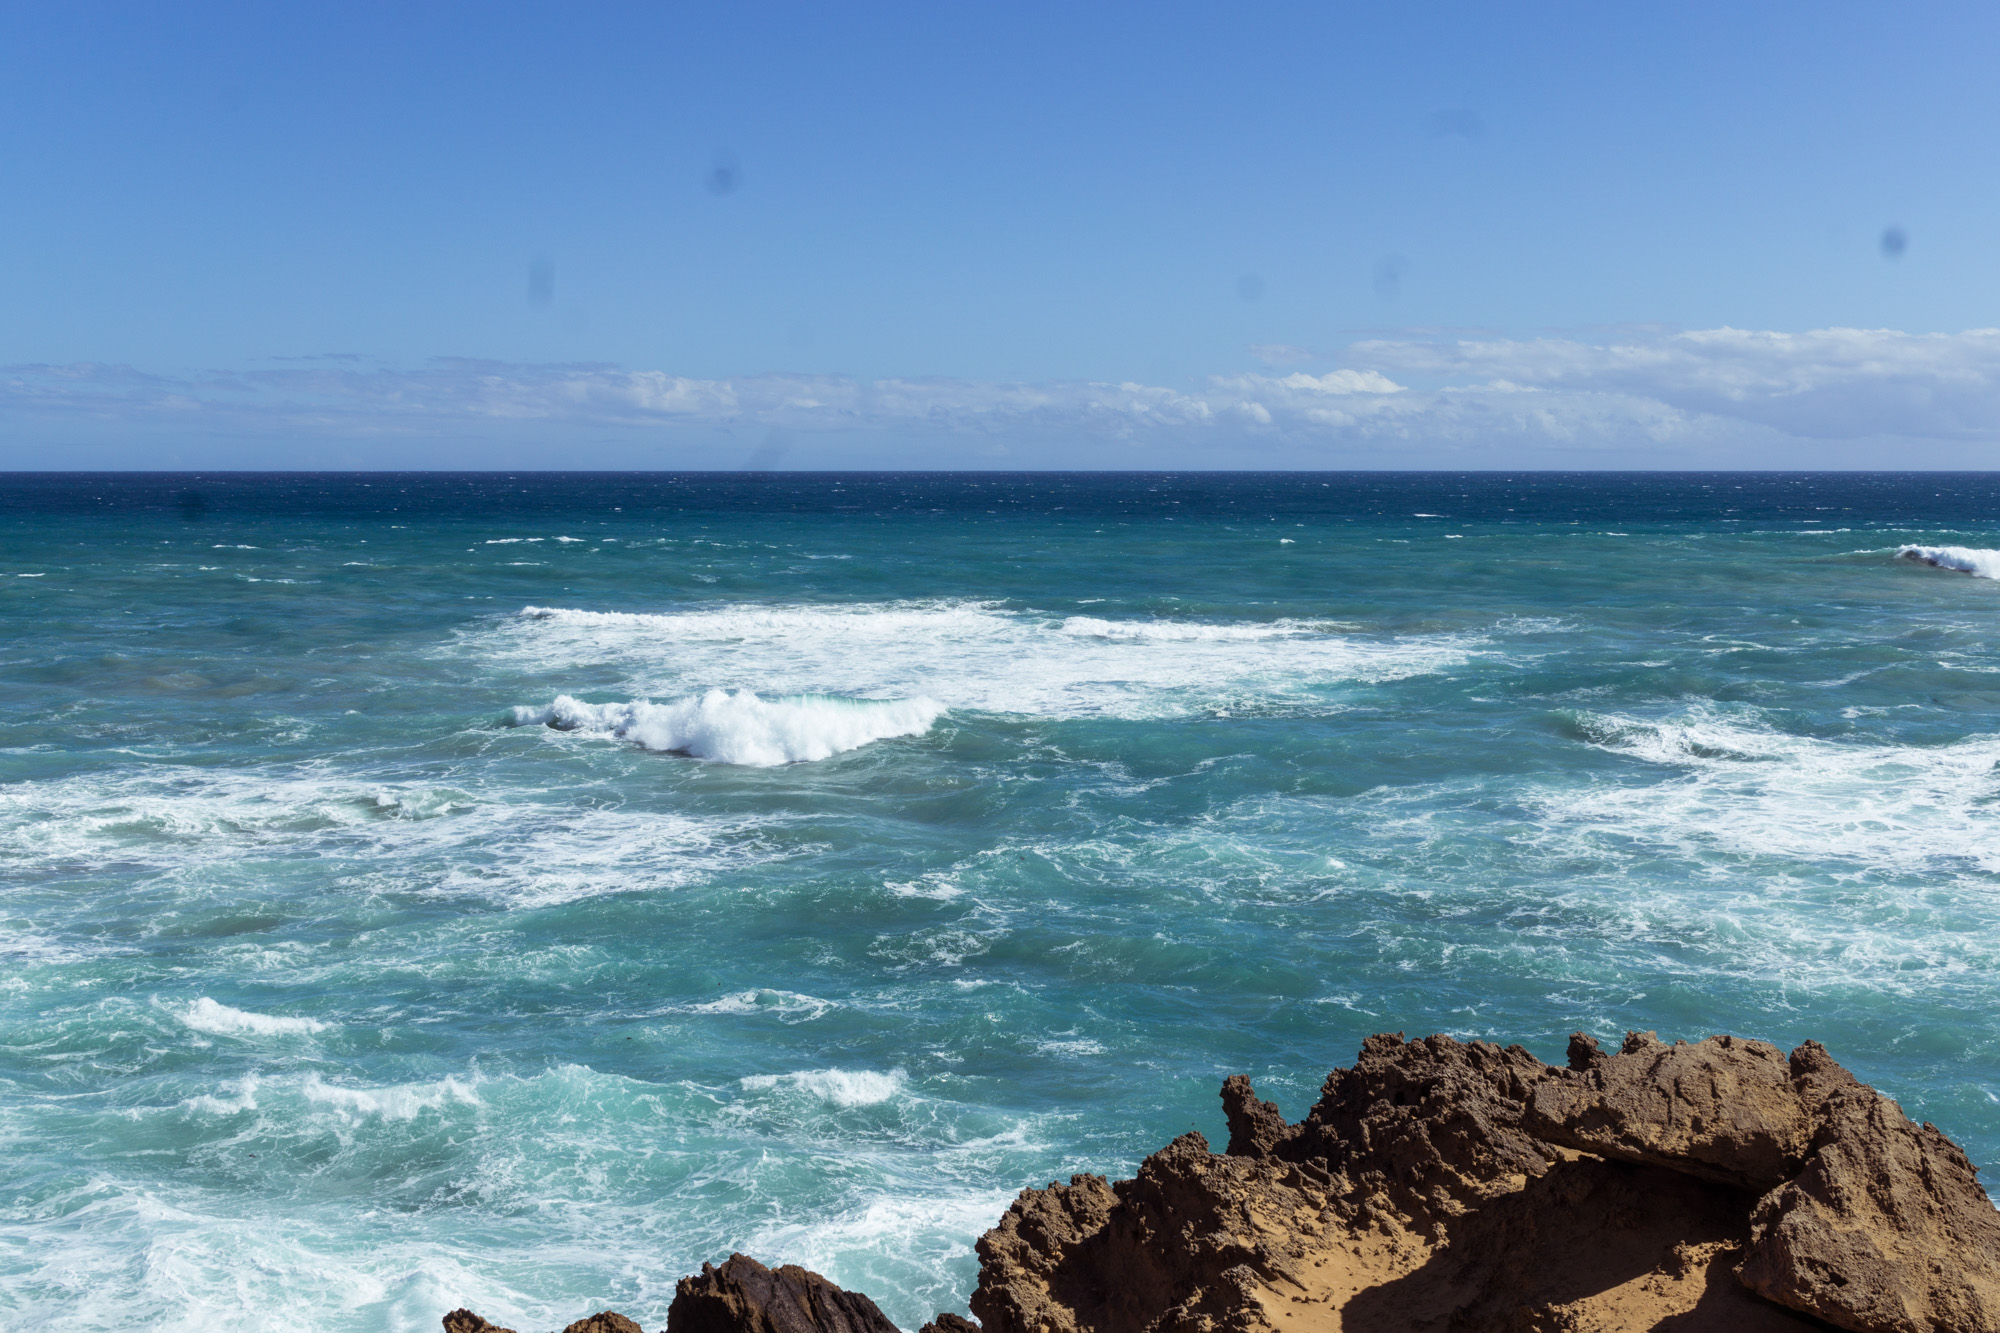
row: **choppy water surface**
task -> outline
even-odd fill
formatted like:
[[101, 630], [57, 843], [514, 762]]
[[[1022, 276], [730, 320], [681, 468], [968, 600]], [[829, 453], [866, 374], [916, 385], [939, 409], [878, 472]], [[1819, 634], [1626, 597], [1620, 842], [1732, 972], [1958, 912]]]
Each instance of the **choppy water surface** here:
[[[1117, 1173], [1189, 1126], [1220, 1136], [1217, 1083], [1239, 1069], [1295, 1116], [1370, 1031], [1513, 1039], [1554, 1060], [1572, 1029], [1813, 1038], [1992, 1166], [2000, 1157], [2000, 580], [2000, 480], [1983, 476], [522, 477], [0, 478], [0, 1321], [11, 1327], [425, 1329], [460, 1301], [521, 1327], [555, 1326], [606, 1304], [659, 1324], [677, 1276], [739, 1248], [868, 1290], [905, 1327], [963, 1302], [977, 1268], [970, 1245], [1020, 1187], [1087, 1169]], [[1904, 545], [1959, 552], [1937, 565], [1897, 557]]]

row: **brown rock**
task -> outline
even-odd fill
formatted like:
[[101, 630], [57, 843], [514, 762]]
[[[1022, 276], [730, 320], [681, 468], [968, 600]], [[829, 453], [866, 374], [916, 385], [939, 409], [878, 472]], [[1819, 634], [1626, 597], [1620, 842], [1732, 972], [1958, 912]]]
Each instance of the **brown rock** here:
[[1069, 1184], [1024, 1191], [1002, 1220], [978, 1242], [982, 1276], [969, 1304], [987, 1333], [1109, 1333], [1155, 1329], [1247, 1330], [1257, 1327], [1250, 1292], [1261, 1274], [1275, 1273], [1284, 1260], [1260, 1242], [1246, 1205], [1263, 1175], [1292, 1173], [1284, 1164], [1213, 1155], [1202, 1135], [1189, 1133], [1144, 1161], [1134, 1179], [1110, 1187], [1101, 1176], [1076, 1175]]
[[603, 1311], [566, 1326], [562, 1333], [644, 1333], [639, 1324], [624, 1315], [610, 1311]]
[[[568, 1325], [562, 1333], [644, 1333], [640, 1325], [627, 1317], [612, 1311], [603, 1311]], [[442, 1322], [446, 1333], [515, 1333], [510, 1329], [499, 1328], [470, 1310], [461, 1308], [444, 1315]]]
[[920, 1333], [982, 1333], [980, 1325], [971, 1320], [953, 1313], [941, 1313], [921, 1327]]
[[[1789, 1178], [1800, 1167], [1811, 1132], [1811, 1120], [1780, 1051], [1765, 1043], [1718, 1035], [1697, 1043], [1664, 1044], [1653, 1033], [1633, 1033], [1617, 1056], [1603, 1057], [1590, 1042], [1583, 1068], [1557, 1072], [1535, 1085], [1523, 1123], [1526, 1130], [1541, 1140], [1617, 1160], [1661, 1167], [1763, 1192]], [[1572, 1038], [1571, 1064], [1578, 1064], [1579, 1042]]]
[[1809, 1096], [1817, 1093], [1819, 1123], [1802, 1172], [1761, 1199], [1754, 1214], [1751, 1245], [1737, 1273], [1746, 1286], [1771, 1300], [1859, 1333], [1989, 1333], [2000, 1328], [2000, 1218], [1964, 1153], [1932, 1125], [1914, 1126], [1893, 1102], [1857, 1083], [1814, 1043], [1793, 1053], [1792, 1065]]
[[1334, 1071], [1311, 1114], [1292, 1128], [1239, 1077], [1223, 1085], [1231, 1153], [1216, 1157], [1198, 1135], [1183, 1136], [1116, 1185], [1091, 1175], [1023, 1194], [979, 1244], [982, 1272], [971, 1306], [987, 1333], [1290, 1333], [1336, 1326], [1350, 1333], [1667, 1333], [1796, 1333], [1828, 1325], [1858, 1333], [2000, 1333], [2000, 1220], [1963, 1155], [1931, 1126], [1916, 1127], [1810, 1042], [1785, 1061], [1772, 1046], [1726, 1037], [1670, 1045], [1637, 1033], [1612, 1055], [1581, 1034], [1571, 1040], [1568, 1070], [1548, 1067], [1520, 1048], [1429, 1038], [1370, 1037], [1353, 1068]]
[[1521, 1128], [1528, 1097], [1554, 1071], [1519, 1046], [1500, 1047], [1486, 1042], [1460, 1043], [1441, 1035], [1406, 1043], [1396, 1034], [1367, 1037], [1354, 1067], [1334, 1070], [1325, 1083], [1320, 1101], [1276, 1153], [1293, 1161], [1315, 1161], [1364, 1188], [1385, 1191], [1406, 1212], [1450, 1214], [1495, 1188], [1510, 1187], [1549, 1168], [1557, 1155]]
[[1678, 1333], [1806, 1333], [1811, 1321], [1761, 1301], [1733, 1278], [1752, 1196], [1685, 1175], [1586, 1157], [1557, 1163], [1542, 1175], [1444, 1224], [1443, 1239], [1411, 1263], [1360, 1275], [1367, 1283], [1339, 1306], [1343, 1329], [1382, 1333], [1419, 1329], [1504, 1333], [1632, 1333], [1674, 1330]]
[[1257, 1099], [1248, 1076], [1239, 1074], [1230, 1076], [1224, 1083], [1220, 1092], [1229, 1133], [1227, 1156], [1266, 1157], [1289, 1136], [1290, 1130], [1276, 1105]]
[[441, 1317], [445, 1333], [514, 1333], [514, 1330], [502, 1328], [493, 1324], [468, 1309], [458, 1308]]
[[868, 1296], [846, 1291], [816, 1273], [789, 1264], [774, 1270], [746, 1256], [736, 1253], [721, 1267], [705, 1264], [701, 1273], [680, 1279], [668, 1316], [668, 1333], [899, 1333]]

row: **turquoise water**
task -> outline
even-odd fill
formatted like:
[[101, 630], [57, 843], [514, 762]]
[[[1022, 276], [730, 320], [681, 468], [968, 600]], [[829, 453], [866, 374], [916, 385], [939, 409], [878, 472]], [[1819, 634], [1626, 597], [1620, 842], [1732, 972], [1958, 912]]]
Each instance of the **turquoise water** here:
[[865, 1289], [904, 1327], [963, 1304], [977, 1270], [970, 1244], [1021, 1187], [1087, 1169], [1120, 1174], [1181, 1130], [1221, 1135], [1217, 1084], [1240, 1070], [1295, 1117], [1371, 1031], [1517, 1040], [1555, 1060], [1572, 1029], [1812, 1038], [1991, 1165], [2000, 1155], [2000, 582], [1896, 558], [1903, 545], [1968, 548], [1958, 563], [2000, 570], [2000, 478], [1921, 476], [521, 477], [4, 477], [0, 490], [0, 1323], [11, 1328], [429, 1329], [456, 1303], [530, 1329], [610, 1306], [660, 1325], [677, 1276], [739, 1248]]

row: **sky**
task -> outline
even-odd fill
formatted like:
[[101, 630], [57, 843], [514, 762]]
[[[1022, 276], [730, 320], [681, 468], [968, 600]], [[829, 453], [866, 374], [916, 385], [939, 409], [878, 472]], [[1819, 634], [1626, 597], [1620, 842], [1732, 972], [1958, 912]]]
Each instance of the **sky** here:
[[222, 5], [0, 5], [0, 468], [575, 467], [2000, 467], [2000, 10], [1988, 5], [1488, 3], [1423, 5]]

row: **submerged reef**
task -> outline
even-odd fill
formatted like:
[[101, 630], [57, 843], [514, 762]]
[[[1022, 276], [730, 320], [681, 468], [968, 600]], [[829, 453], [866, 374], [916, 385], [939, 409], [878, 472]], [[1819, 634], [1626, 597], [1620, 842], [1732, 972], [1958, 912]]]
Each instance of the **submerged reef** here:
[[[1367, 1039], [1354, 1066], [1334, 1070], [1306, 1118], [1292, 1126], [1239, 1074], [1221, 1088], [1229, 1139], [1222, 1154], [1193, 1132], [1147, 1158], [1130, 1181], [1085, 1175], [1024, 1192], [977, 1245], [981, 1266], [970, 1319], [942, 1314], [923, 1333], [1409, 1333], [1763, 1333], [1832, 1328], [1859, 1333], [2000, 1333], [2000, 1217], [1964, 1153], [1932, 1124], [1913, 1125], [1894, 1102], [1861, 1083], [1812, 1041], [1792, 1051], [1724, 1035], [1686, 1044], [1635, 1032], [1612, 1054], [1581, 1033], [1571, 1038], [1567, 1068], [1547, 1065], [1520, 1047], [1384, 1034]], [[741, 1254], [679, 1282], [667, 1333], [892, 1333], [875, 1303], [796, 1266], [771, 1269]], [[640, 1333], [635, 1322], [607, 1311], [571, 1325], [564, 1333]], [[508, 1333], [461, 1309], [443, 1317], [446, 1333]]]

